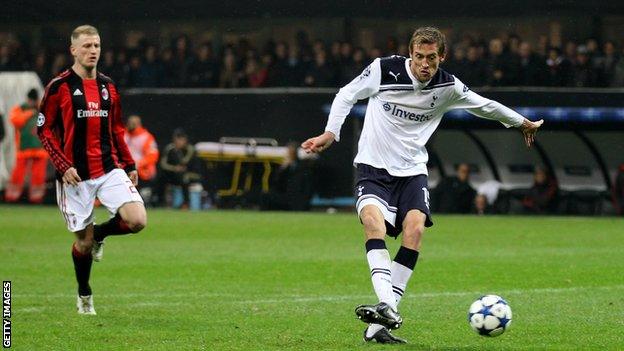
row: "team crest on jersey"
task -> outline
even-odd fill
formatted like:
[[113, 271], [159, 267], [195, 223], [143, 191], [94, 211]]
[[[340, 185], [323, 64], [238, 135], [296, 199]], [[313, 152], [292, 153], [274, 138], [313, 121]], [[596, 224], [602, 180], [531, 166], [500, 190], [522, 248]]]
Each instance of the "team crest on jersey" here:
[[391, 105], [387, 102], [383, 104], [383, 107], [385, 111], [390, 111], [391, 109]]
[[44, 125], [45, 121], [45, 116], [41, 113], [39, 113], [37, 119], [37, 126], [40, 127]]
[[102, 92], [101, 90], [102, 97], [104, 100], [108, 100], [109, 96], [108, 89], [107, 91], [106, 87], [103, 87]]
[[468, 92], [470, 90], [468, 86], [466, 85], [464, 85], [463, 90], [464, 93]]

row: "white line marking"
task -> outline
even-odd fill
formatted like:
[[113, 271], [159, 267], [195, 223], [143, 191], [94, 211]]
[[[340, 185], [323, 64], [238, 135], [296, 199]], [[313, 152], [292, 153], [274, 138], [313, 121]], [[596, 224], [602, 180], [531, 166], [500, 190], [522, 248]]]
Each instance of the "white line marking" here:
[[[230, 294], [219, 294], [215, 293], [197, 294], [190, 293], [188, 294], [149, 294], [151, 293], [139, 294], [130, 293], [128, 294], [102, 294], [96, 296], [114, 298], [132, 298], [139, 297], [144, 298], [147, 296], [155, 299], [167, 297], [182, 298], [196, 297], [203, 298], [211, 297], [220, 298], [222, 303], [243, 304], [243, 305], [266, 304], [293, 302], [303, 303], [310, 302], [329, 302], [372, 299], [373, 295], [339, 295], [317, 296], [299, 296], [295, 295], [287, 296], [283, 296], [267, 299], [258, 299], [236, 300], [237, 296]], [[614, 285], [612, 286], [582, 287], [556, 288], [514, 289], [490, 292], [505, 296], [512, 295], [551, 293], [560, 293], [601, 290], [615, 290], [624, 289], [624, 285]], [[485, 294], [489, 292], [462, 291], [464, 292], [430, 292], [410, 294], [409, 298], [428, 298], [469, 296], [477, 297]], [[148, 301], [132, 304], [131, 307], [142, 308], [146, 307], [171, 306], [177, 306], [198, 305], [194, 302], [183, 303], [185, 302]], [[48, 295], [36, 294], [15, 295], [14, 293], [13, 297], [19, 299], [24, 297], [73, 298], [75, 295], [65, 294]], [[28, 307], [24, 308], [13, 308], [18, 313], [40, 313], [51, 308], [49, 307]], [[238, 296], [239, 299], [246, 296]]]
[[[371, 298], [373, 294], [348, 295], [307, 296], [295, 295], [289, 295], [277, 296], [272, 298], [235, 300], [248, 297], [234, 294], [218, 293], [179, 293], [181, 292], [167, 294], [146, 292], [141, 294], [137, 293], [117, 294], [96, 294], [97, 297], [110, 298], [135, 298], [139, 297], [143, 299], [148, 298], [153, 299], [168, 298], [219, 298], [224, 303], [247, 304], [270, 303], [299, 302], [325, 302], [365, 299]], [[426, 298], [449, 297], [473, 296], [477, 297], [489, 293], [495, 293], [503, 296], [508, 295], [536, 294], [545, 293], [562, 293], [601, 290], [615, 290], [624, 289], [624, 285], [609, 286], [553, 288], [514, 289], [495, 291], [468, 291], [446, 292], [428, 292], [408, 294], [409, 298]], [[18, 301], [23, 298], [70, 298], [76, 296], [69, 294], [54, 294], [50, 295], [40, 294], [13, 294], [14, 298]], [[171, 302], [142, 302], [134, 305], [141, 306], [171, 305]], [[180, 301], [173, 303], [183, 305]], [[30, 308], [22, 308], [21, 312]]]

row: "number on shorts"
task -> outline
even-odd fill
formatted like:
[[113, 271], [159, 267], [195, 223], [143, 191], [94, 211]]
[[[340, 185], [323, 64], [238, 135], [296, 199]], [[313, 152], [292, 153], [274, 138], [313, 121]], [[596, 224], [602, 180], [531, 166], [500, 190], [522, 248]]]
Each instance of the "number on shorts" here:
[[422, 191], [423, 189], [425, 203], [428, 209], [430, 208], [429, 199], [429, 192], [427, 188], [426, 187], [422, 187]]

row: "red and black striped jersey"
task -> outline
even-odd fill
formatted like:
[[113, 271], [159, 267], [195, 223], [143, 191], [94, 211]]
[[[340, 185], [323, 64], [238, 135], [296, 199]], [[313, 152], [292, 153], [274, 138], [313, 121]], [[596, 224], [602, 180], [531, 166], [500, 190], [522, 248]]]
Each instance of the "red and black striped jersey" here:
[[125, 132], [121, 114], [120, 96], [112, 80], [99, 72], [96, 79], [83, 79], [71, 69], [62, 73], [48, 84], [40, 106], [40, 112], [37, 122], [39, 137], [61, 177], [69, 167], [75, 167], [82, 180], [97, 178], [116, 168], [121, 168], [128, 172], [135, 169], [135, 164], [124, 138]]

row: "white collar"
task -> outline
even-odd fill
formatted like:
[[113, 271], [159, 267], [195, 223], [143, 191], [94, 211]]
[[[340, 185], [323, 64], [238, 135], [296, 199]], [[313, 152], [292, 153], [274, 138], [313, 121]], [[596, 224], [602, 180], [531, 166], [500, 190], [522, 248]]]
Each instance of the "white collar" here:
[[407, 58], [405, 61], [405, 68], [408, 74], [408, 75], [412, 81], [414, 88], [419, 90], [427, 86], [431, 80], [431, 79], [425, 82], [422, 82], [417, 79], [413, 74], [410, 67], [411, 58]]

